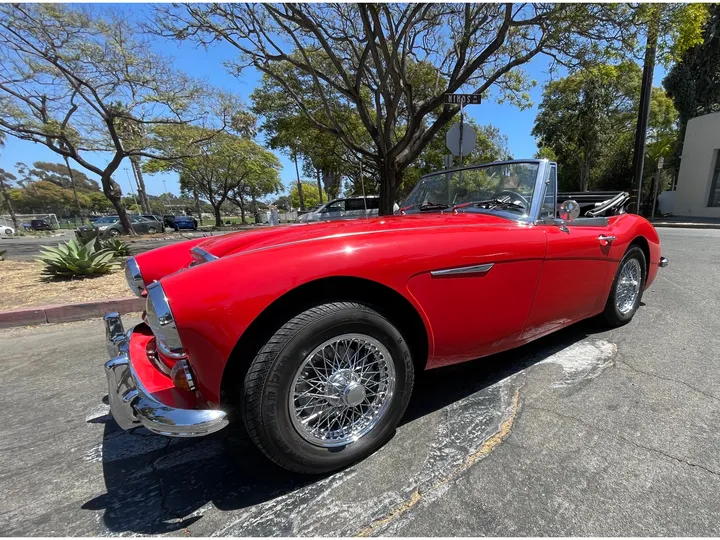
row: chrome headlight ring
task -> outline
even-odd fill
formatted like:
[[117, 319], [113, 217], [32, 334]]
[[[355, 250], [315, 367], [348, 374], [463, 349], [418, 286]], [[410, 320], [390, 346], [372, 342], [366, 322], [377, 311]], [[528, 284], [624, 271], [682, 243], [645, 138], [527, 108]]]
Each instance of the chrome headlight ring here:
[[138, 263], [134, 257], [130, 257], [125, 264], [125, 274], [126, 280], [131, 291], [136, 295], [140, 297], [145, 289], [145, 285]]
[[156, 281], [146, 287], [147, 292], [146, 311], [146, 321], [156, 338], [157, 347], [163, 355], [174, 359], [185, 358], [186, 356], [169, 303], [161, 284]]

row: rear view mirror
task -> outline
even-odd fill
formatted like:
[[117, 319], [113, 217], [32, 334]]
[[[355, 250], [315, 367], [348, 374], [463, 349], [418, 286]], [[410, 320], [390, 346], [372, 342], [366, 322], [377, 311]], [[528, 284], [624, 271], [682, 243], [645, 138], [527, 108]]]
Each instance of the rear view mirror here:
[[576, 201], [572, 200], [567, 200], [561, 204], [559, 211], [560, 218], [567, 222], [573, 221], [579, 217], [580, 211], [580, 206]]

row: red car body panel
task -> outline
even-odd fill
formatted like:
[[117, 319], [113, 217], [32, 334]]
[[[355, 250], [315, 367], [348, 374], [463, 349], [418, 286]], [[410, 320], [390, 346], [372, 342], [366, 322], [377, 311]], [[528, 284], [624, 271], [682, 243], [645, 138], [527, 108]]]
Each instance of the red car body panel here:
[[[388, 216], [377, 218], [273, 227], [184, 242], [136, 256], [146, 282], [161, 280], [203, 400], [212, 407], [219, 404], [223, 373], [239, 340], [250, 324], [274, 302], [298, 286], [337, 276], [365, 279], [389, 288], [403, 296], [417, 310], [428, 335], [427, 369], [452, 364], [507, 350], [602, 311], [619, 262], [631, 242], [641, 236], [650, 251], [647, 286], [654, 280], [660, 258], [659, 238], [652, 225], [641, 217], [626, 214], [610, 218], [607, 227], [572, 224], [568, 233], [553, 225], [532, 225], [484, 213], [447, 213]], [[492, 269], [481, 274], [433, 276], [432, 271], [492, 263]], [[190, 267], [190, 248], [197, 246], [220, 259]], [[616, 236], [612, 244], [599, 240], [600, 234]]]

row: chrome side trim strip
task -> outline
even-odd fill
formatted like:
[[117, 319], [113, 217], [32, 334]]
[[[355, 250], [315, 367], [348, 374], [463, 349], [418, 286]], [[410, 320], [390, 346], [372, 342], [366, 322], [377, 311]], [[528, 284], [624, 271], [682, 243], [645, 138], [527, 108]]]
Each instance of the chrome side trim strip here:
[[440, 270], [431, 271], [431, 276], [436, 277], [440, 277], [457, 275], [480, 274], [487, 273], [494, 265], [494, 263], [488, 263], [486, 264], [476, 265], [463, 267]]

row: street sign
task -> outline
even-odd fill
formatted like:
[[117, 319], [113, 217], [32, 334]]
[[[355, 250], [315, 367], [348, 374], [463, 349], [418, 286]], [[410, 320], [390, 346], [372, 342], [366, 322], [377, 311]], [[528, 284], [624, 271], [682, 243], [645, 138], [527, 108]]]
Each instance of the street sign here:
[[444, 96], [444, 104], [470, 105], [474, 105], [481, 104], [481, 94], [455, 94], [445, 93]]
[[[446, 136], [446, 145], [448, 149], [453, 155], [458, 156], [462, 155], [465, 156], [469, 155], [475, 149], [476, 143], [476, 133], [471, 125], [458, 123], [449, 129]], [[462, 139], [462, 149], [460, 146], [460, 142]], [[461, 135], [461, 125], [462, 127], [462, 138]]]
[[664, 158], [662, 155], [658, 160], [658, 165], [657, 163], [658, 170], [662, 170], [664, 165]]

